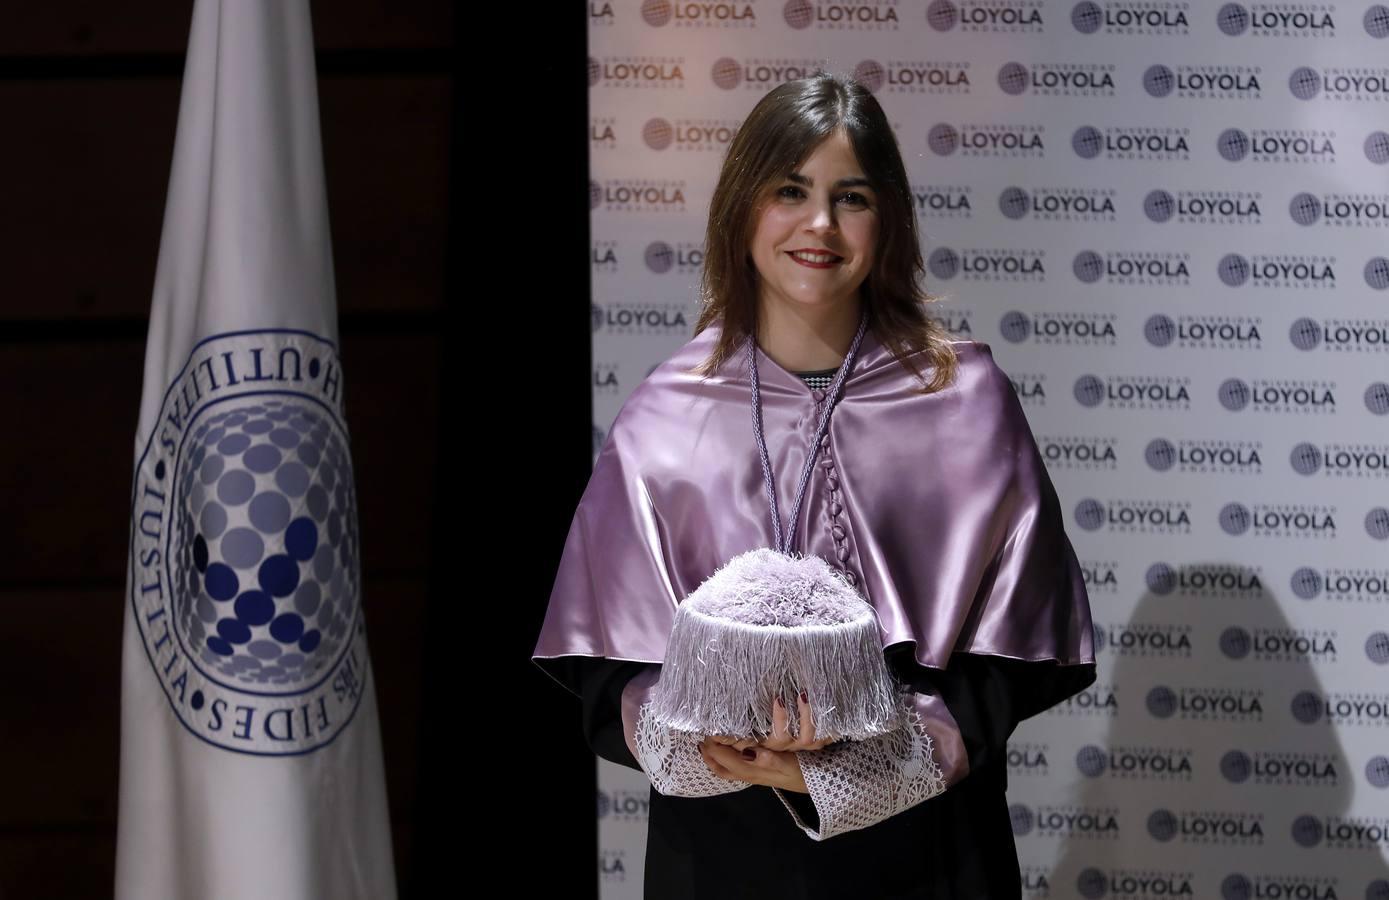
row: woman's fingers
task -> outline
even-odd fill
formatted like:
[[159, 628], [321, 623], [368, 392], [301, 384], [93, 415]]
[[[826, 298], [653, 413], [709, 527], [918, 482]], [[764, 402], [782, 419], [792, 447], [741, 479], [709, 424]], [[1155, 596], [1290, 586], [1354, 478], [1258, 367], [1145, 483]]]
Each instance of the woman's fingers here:
[[808, 749], [809, 744], [813, 743], [815, 739], [815, 733], [813, 719], [810, 705], [804, 692], [797, 699], [800, 717], [800, 731], [797, 743], [799, 749]]
[[797, 699], [799, 729], [797, 735], [792, 735], [789, 728], [790, 715], [785, 703], [779, 697], [774, 700], [771, 734], [759, 743], [761, 747], [780, 752], [816, 749], [823, 747], [828, 741], [818, 741], [816, 737], [812, 711], [808, 698], [802, 693]]
[[699, 745], [699, 749], [706, 765], [716, 776], [734, 781], [735, 776], [718, 760], [717, 755], [723, 752], [727, 752], [722, 745], [718, 745], [719, 749], [715, 750], [712, 745], [702, 741]]
[[708, 735], [707, 740], [718, 745], [731, 747], [736, 750], [741, 750], [749, 747], [753, 747], [757, 746], [759, 742], [754, 738], [739, 738], [727, 735]]
[[789, 718], [787, 710], [781, 698], [776, 696], [774, 703], [772, 720], [773, 724], [771, 737], [775, 741], [780, 742], [789, 739]]

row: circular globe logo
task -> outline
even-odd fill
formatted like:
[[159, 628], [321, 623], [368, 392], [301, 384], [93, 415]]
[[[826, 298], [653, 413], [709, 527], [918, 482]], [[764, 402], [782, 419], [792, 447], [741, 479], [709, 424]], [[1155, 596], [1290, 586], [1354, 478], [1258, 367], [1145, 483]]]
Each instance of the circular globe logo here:
[[1370, 132], [1365, 138], [1364, 149], [1366, 158], [1376, 165], [1382, 165], [1389, 162], [1389, 132]]
[[1323, 578], [1316, 569], [1309, 567], [1299, 567], [1292, 575], [1290, 579], [1290, 587], [1294, 595], [1304, 600], [1311, 600], [1318, 596], [1323, 588]]
[[1086, 745], [1078, 751], [1076, 759], [1077, 768], [1084, 775], [1088, 777], [1097, 777], [1103, 774], [1106, 767], [1106, 763], [1104, 751], [1096, 745]]
[[1171, 68], [1163, 64], [1154, 64], [1144, 71], [1143, 85], [1146, 92], [1151, 96], [1158, 98], [1166, 97], [1174, 90], [1176, 83], [1176, 78]]
[[1289, 206], [1290, 217], [1299, 225], [1308, 226], [1314, 224], [1319, 220], [1322, 214], [1322, 203], [1314, 194], [1302, 192], [1295, 195], [1291, 200]]
[[1219, 646], [1223, 654], [1229, 659], [1238, 660], [1247, 657], [1252, 647], [1252, 639], [1250, 633], [1244, 628], [1237, 626], [1231, 626], [1222, 632], [1219, 639]]
[[1102, 277], [1104, 270], [1104, 258], [1095, 251], [1086, 250], [1078, 253], [1073, 260], [1073, 273], [1077, 279], [1083, 283], [1095, 283]]
[[1225, 3], [1217, 13], [1217, 26], [1222, 33], [1228, 36], [1237, 36], [1246, 31], [1250, 23], [1250, 15], [1248, 11], [1241, 3]]
[[1382, 131], [1374, 131], [1367, 136], [1363, 145], [1364, 152], [1368, 160], [1377, 165], [1389, 164], [1389, 133]]
[[1374, 415], [1384, 415], [1389, 412], [1389, 383], [1383, 382], [1374, 382], [1367, 386], [1363, 399], [1368, 410]]
[[1252, 390], [1248, 383], [1238, 378], [1230, 378], [1222, 382], [1218, 389], [1218, 398], [1222, 407], [1231, 412], [1241, 411], [1247, 407], [1252, 397]]
[[949, 124], [939, 123], [929, 129], [927, 137], [928, 149], [937, 155], [944, 156], [952, 155], [958, 149], [960, 142], [959, 131]]
[[1321, 469], [1323, 461], [1322, 451], [1315, 445], [1307, 442], [1303, 442], [1294, 446], [1290, 453], [1290, 464], [1294, 471], [1304, 476], [1314, 474]]
[[1098, 3], [1085, 0], [1074, 5], [1071, 12], [1071, 22], [1076, 31], [1083, 34], [1094, 34], [1100, 29], [1102, 22], [1102, 11]]
[[200, 342], [165, 395], [165, 403], [137, 466], [131, 549], [131, 602], [152, 668], [180, 722], [200, 739], [228, 750], [261, 755], [300, 754], [329, 743], [354, 714], [368, 671], [362, 618], [357, 505], [348, 436], [342, 417], [342, 369], [333, 344], [305, 331], [267, 330], [215, 335]]
[[1237, 502], [1231, 502], [1222, 507], [1218, 517], [1219, 523], [1223, 531], [1233, 536], [1244, 534], [1250, 527], [1252, 518], [1250, 510], [1242, 504]]
[[1145, 583], [1149, 591], [1158, 595], [1166, 595], [1172, 593], [1177, 585], [1177, 573], [1169, 564], [1159, 562], [1151, 565], [1145, 572]]
[[1316, 96], [1321, 91], [1321, 76], [1313, 69], [1305, 66], [1296, 68], [1289, 76], [1289, 88], [1294, 97], [1303, 100], [1308, 100]]
[[1239, 287], [1248, 281], [1252, 268], [1248, 260], [1239, 254], [1231, 253], [1222, 257], [1218, 265], [1218, 275], [1223, 284], [1232, 287]]
[[1080, 405], [1092, 408], [1097, 406], [1103, 401], [1104, 393], [1104, 383], [1098, 376], [1086, 374], [1078, 378], [1073, 388], [1073, 396]]
[[1151, 837], [1161, 842], [1171, 841], [1176, 835], [1178, 822], [1174, 814], [1167, 809], [1157, 809], [1149, 815], [1147, 822], [1147, 829]]
[[1030, 833], [1034, 826], [1034, 816], [1030, 808], [1021, 804], [1014, 804], [1009, 806], [1010, 821], [1014, 836], [1021, 836]]
[[1160, 189], [1154, 189], [1145, 196], [1143, 207], [1146, 216], [1155, 223], [1163, 223], [1169, 221], [1176, 212], [1176, 202], [1174, 197], [1170, 192]]
[[1381, 39], [1389, 36], [1389, 7], [1382, 4], [1373, 4], [1367, 9], [1362, 21], [1365, 30], [1372, 38]]
[[672, 3], [668, 0], [643, 0], [641, 8], [641, 15], [646, 24], [655, 27], [660, 27], [669, 23], [673, 13]]
[[927, 265], [934, 276], [941, 279], [949, 279], [955, 277], [960, 269], [960, 257], [952, 248], [942, 247], [931, 252]]
[[1077, 878], [1077, 893], [1086, 900], [1099, 900], [1105, 896], [1108, 890], [1106, 877], [1102, 871], [1096, 868], [1090, 867], [1081, 871]]
[[1006, 188], [1000, 195], [999, 202], [999, 208], [1003, 215], [1009, 219], [1018, 220], [1024, 218], [1031, 209], [1031, 201], [1029, 195], [1024, 189], [1015, 186]]
[[959, 19], [959, 14], [955, 3], [950, 0], [933, 0], [928, 4], [926, 15], [928, 25], [934, 30], [940, 32], [949, 31], [955, 27]]
[[1164, 438], [1154, 438], [1145, 449], [1145, 460], [1152, 470], [1161, 472], [1170, 470], [1176, 462], [1177, 452], [1175, 445], [1170, 441]]
[[1376, 631], [1369, 635], [1365, 643], [1364, 650], [1369, 661], [1377, 665], [1384, 665], [1389, 663], [1389, 633], [1382, 631]]
[[1073, 133], [1071, 142], [1073, 150], [1078, 156], [1084, 159], [1093, 159], [1099, 155], [1103, 147], [1103, 136], [1099, 129], [1092, 126], [1082, 126]]
[[1302, 691], [1295, 695], [1292, 700], [1290, 706], [1294, 719], [1303, 724], [1311, 724], [1317, 722], [1323, 714], [1324, 706], [1321, 700], [1315, 693], [1308, 691]]
[[1370, 287], [1376, 290], [1384, 290], [1389, 289], [1389, 258], [1376, 256], [1367, 261], [1363, 274], [1366, 282]]
[[1252, 773], [1252, 761], [1249, 755], [1239, 750], [1231, 750], [1222, 756], [1220, 763], [1220, 769], [1222, 776], [1232, 783], [1238, 784], [1246, 781]]
[[[1389, 539], [1389, 508], [1383, 507], [1375, 507], [1367, 512], [1364, 522], [1365, 530], [1370, 537], [1377, 540], [1384, 540]], [[1389, 395], [1389, 386], [1386, 386], [1386, 395]]]
[[813, 21], [814, 11], [812, 3], [807, 0], [788, 0], [783, 7], [783, 16], [785, 21], [791, 28], [799, 30], [809, 27]]
[[1150, 714], [1156, 718], [1163, 719], [1169, 718], [1175, 713], [1177, 706], [1177, 696], [1169, 687], [1159, 685], [1150, 689], [1145, 699], [1145, 704]]
[[855, 66], [853, 77], [858, 81], [869, 91], [875, 93], [882, 87], [886, 78], [885, 68], [876, 60], [868, 59], [862, 61]]
[[1227, 876], [1221, 883], [1221, 900], [1251, 900], [1253, 893], [1253, 884], [1246, 875], [1235, 873]]
[[1293, 322], [1289, 331], [1289, 338], [1294, 347], [1304, 351], [1313, 349], [1320, 344], [1322, 337], [1322, 328], [1315, 320], [1308, 317], [1300, 317]]
[[670, 271], [674, 264], [675, 256], [674, 250], [668, 243], [661, 241], [656, 241], [649, 244], [644, 252], [644, 261], [650, 271], [657, 274], [662, 274]]
[[1023, 312], [1014, 310], [1005, 313], [1000, 322], [1000, 332], [1004, 339], [1012, 343], [1020, 343], [1028, 339], [1032, 329], [1029, 318]]
[[187, 452], [181, 455], [177, 488], [183, 499], [176, 523], [173, 577], [188, 593], [177, 618], [190, 646], [210, 669], [245, 685], [300, 683], [324, 668], [342, 637], [354, 609], [335, 610], [338, 598], [356, 598], [356, 509], [346, 442], [322, 410], [305, 403], [270, 399], [233, 405], [211, 415], [192, 433]]
[[1236, 162], [1243, 160], [1248, 154], [1251, 148], [1251, 141], [1247, 133], [1240, 129], [1234, 128], [1227, 128], [1218, 136], [1217, 147], [1220, 156], [1227, 161]]
[[731, 90], [735, 88], [741, 83], [742, 71], [738, 61], [729, 57], [722, 57], [713, 64], [711, 71], [712, 80], [717, 87], [726, 90]]
[[1162, 313], [1151, 315], [1146, 321], [1144, 327], [1144, 337], [1153, 347], [1168, 347], [1175, 339], [1177, 332], [1176, 322], [1169, 316]]
[[1324, 829], [1321, 823], [1316, 817], [1309, 815], [1301, 815], [1294, 820], [1291, 827], [1291, 833], [1295, 842], [1302, 847], [1313, 847], [1320, 843], [1324, 834]]
[[650, 149], [659, 151], [667, 148], [673, 142], [674, 129], [670, 122], [664, 118], [656, 117], [647, 121], [643, 127], [642, 135], [643, 140]]
[[1023, 64], [1016, 62], [1009, 62], [1001, 66], [997, 77], [997, 81], [1000, 88], [1004, 93], [1015, 96], [1026, 92], [1028, 80], [1028, 70]]
[[1098, 529], [1102, 526], [1105, 515], [1105, 507], [1100, 501], [1093, 499], [1084, 499], [1076, 506], [1075, 513], [1076, 520], [1080, 527], [1088, 531], [1093, 531]]

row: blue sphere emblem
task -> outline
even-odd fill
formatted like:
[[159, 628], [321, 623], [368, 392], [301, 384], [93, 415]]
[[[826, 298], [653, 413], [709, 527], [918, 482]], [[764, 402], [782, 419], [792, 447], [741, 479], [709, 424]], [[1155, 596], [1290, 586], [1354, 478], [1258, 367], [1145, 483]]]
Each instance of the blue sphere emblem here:
[[1253, 884], [1247, 876], [1239, 873], [1234, 873], [1227, 876], [1221, 883], [1221, 900], [1249, 900], [1253, 895]]
[[1248, 134], [1239, 128], [1228, 128], [1221, 132], [1217, 140], [1217, 148], [1220, 156], [1227, 161], [1238, 162], [1247, 156], [1251, 148], [1251, 140]]
[[1163, 842], [1171, 841], [1176, 835], [1178, 826], [1177, 818], [1171, 811], [1164, 809], [1156, 809], [1149, 816], [1147, 822], [1147, 830], [1154, 839]]
[[301, 401], [266, 399], [221, 410], [194, 430], [183, 456], [177, 483], [181, 494], [174, 537], [173, 576], [182, 587], [174, 616], [189, 649], [207, 668], [244, 685], [294, 685], [320, 675], [350, 634], [359, 598], [357, 509], [350, 456], [345, 436], [323, 411]]
[[1011, 804], [1009, 810], [1011, 827], [1014, 835], [1021, 836], [1030, 833], [1034, 826], [1035, 818], [1030, 808], [1022, 804]]

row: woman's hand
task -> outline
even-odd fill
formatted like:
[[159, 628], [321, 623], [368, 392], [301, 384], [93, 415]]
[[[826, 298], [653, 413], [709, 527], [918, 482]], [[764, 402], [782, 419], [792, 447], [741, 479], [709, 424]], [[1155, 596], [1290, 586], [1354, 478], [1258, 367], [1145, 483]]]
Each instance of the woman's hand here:
[[773, 725], [771, 735], [759, 742], [762, 747], [776, 751], [818, 750], [831, 743], [832, 739], [816, 740], [815, 730], [812, 715], [811, 708], [803, 693], [797, 700], [800, 727], [798, 736], [793, 737], [789, 731], [789, 714], [780, 697], [775, 699], [773, 710]]
[[707, 739], [698, 745], [705, 763], [714, 774], [724, 779], [735, 780], [803, 793], [808, 793], [795, 751], [782, 752], [755, 745], [739, 749]]
[[802, 697], [797, 700], [800, 723], [799, 735], [793, 737], [789, 731], [789, 713], [779, 697], [774, 704], [772, 733], [760, 742], [721, 735], [711, 736], [699, 745], [707, 767], [719, 777], [807, 793], [796, 752], [804, 750], [820, 750], [833, 739], [816, 739], [810, 704]]

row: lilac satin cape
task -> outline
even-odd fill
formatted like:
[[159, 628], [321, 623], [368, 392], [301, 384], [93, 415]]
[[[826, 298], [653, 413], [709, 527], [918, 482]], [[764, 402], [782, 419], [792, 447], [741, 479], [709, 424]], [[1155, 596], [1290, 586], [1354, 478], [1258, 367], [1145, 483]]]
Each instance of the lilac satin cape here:
[[[953, 341], [959, 364], [955, 381], [943, 391], [921, 395], [917, 379], [869, 329], [835, 410], [800, 512], [795, 551], [815, 554], [842, 566], [877, 612], [885, 647], [909, 642], [920, 665], [943, 670], [954, 652], [1075, 665], [1095, 662], [1088, 595], [1057, 497], [1017, 397], [986, 343]], [[566, 668], [549, 662], [572, 656], [661, 663], [678, 603], [732, 556], [773, 542], [769, 509], [752, 429], [746, 352], [737, 352], [706, 380], [690, 370], [705, 360], [719, 335], [716, 324], [690, 340], [634, 390], [611, 426], [570, 528], [533, 659], [575, 694]], [[766, 438], [783, 515], [788, 513], [817, 422], [819, 394], [757, 349]]]

